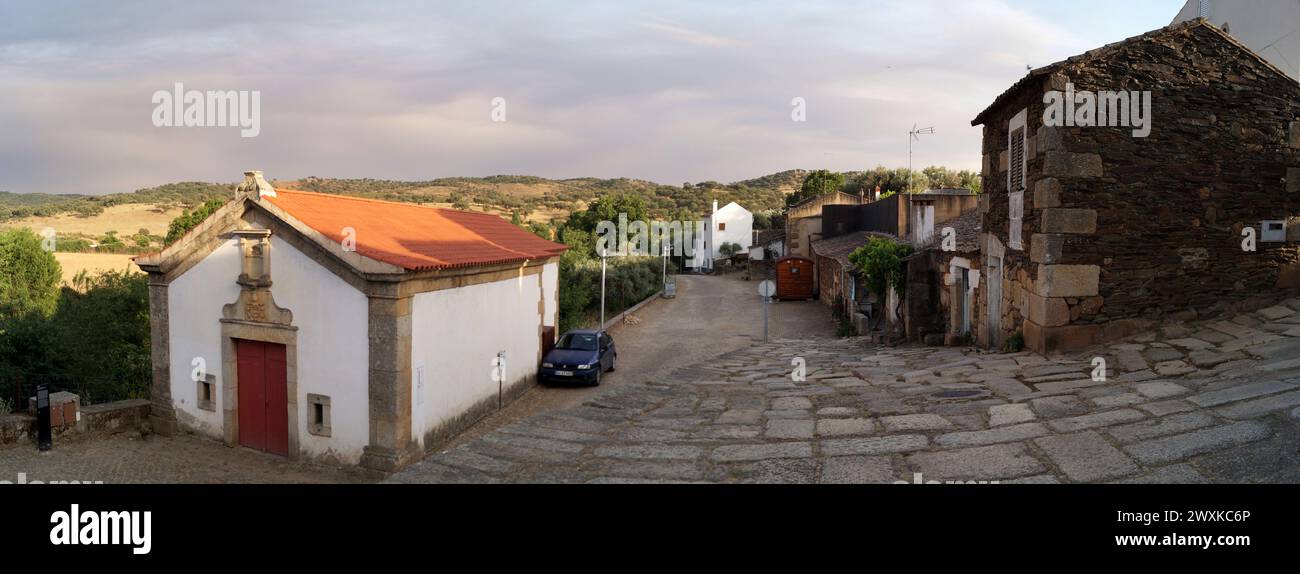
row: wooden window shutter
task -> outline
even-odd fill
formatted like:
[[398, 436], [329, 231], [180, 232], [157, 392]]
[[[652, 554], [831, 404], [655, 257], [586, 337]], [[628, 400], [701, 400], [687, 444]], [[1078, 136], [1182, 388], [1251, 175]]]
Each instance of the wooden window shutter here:
[[1026, 152], [1027, 120], [1028, 109], [1017, 114], [1008, 124], [1008, 178], [1007, 182], [1008, 200], [1008, 247], [1015, 250], [1024, 250], [1023, 238], [1024, 198], [1027, 186], [1027, 161]]

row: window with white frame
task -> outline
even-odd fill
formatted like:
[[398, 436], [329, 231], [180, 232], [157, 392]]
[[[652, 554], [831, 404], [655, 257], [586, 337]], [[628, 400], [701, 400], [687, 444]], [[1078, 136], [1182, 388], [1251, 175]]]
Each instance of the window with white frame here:
[[1026, 147], [1028, 110], [1024, 109], [1013, 118], [1008, 125], [1008, 181], [1009, 213], [1008, 246], [1017, 250], [1023, 250], [1023, 237], [1024, 198], [1027, 187], [1027, 160]]

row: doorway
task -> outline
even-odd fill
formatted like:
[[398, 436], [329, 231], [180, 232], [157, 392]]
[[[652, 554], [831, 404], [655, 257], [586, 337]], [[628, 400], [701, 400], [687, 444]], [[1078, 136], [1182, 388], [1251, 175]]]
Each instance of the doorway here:
[[238, 404], [238, 439], [241, 446], [282, 456], [288, 456], [289, 427], [287, 369], [287, 351], [285, 345], [260, 341], [236, 339]]
[[1002, 297], [1003, 259], [998, 257], [988, 257], [987, 279], [988, 287], [987, 291], [988, 299], [987, 307], [988, 311], [988, 329], [987, 334], [990, 347], [996, 349], [1001, 347], [1001, 322], [1002, 314], [1001, 309]]
[[971, 316], [972, 302], [971, 277], [972, 273], [970, 269], [959, 268], [960, 280], [958, 284], [959, 291], [957, 299], [959, 308], [959, 330], [958, 334], [963, 337], [971, 334]]

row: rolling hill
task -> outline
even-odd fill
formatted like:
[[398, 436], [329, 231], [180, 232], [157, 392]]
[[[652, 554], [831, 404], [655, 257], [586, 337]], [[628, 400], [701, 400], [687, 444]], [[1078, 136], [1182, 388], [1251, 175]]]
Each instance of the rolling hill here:
[[[486, 211], [504, 214], [518, 213], [526, 220], [545, 222], [564, 217], [598, 197], [609, 194], [630, 194], [642, 197], [652, 216], [663, 217], [685, 210], [698, 217], [707, 213], [715, 199], [722, 205], [734, 200], [752, 211], [780, 209], [785, 195], [797, 189], [807, 171], [792, 170], [729, 184], [714, 182], [670, 186], [642, 180], [582, 178], [555, 180], [536, 177], [503, 175], [479, 178], [447, 178], [425, 181], [403, 181], [372, 179], [342, 179], [311, 177], [273, 181], [276, 186], [319, 192]], [[59, 231], [92, 238], [112, 231], [130, 235], [143, 228], [155, 233], [166, 230], [166, 224], [183, 209], [192, 208], [209, 200], [232, 197], [236, 183], [179, 182], [125, 193], [100, 196], [0, 193], [0, 225], [30, 227], [38, 231], [49, 226]]]

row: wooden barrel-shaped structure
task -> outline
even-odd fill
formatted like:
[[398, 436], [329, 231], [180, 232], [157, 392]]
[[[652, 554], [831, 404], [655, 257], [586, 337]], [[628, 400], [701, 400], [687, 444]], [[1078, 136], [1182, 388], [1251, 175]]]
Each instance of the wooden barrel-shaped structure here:
[[815, 298], [814, 274], [815, 264], [811, 259], [795, 256], [790, 256], [778, 260], [775, 265], [776, 285], [776, 298], [780, 300], [809, 300]]

